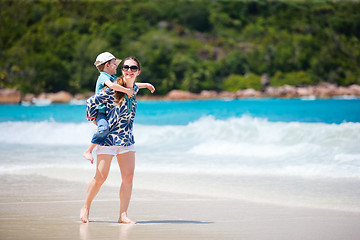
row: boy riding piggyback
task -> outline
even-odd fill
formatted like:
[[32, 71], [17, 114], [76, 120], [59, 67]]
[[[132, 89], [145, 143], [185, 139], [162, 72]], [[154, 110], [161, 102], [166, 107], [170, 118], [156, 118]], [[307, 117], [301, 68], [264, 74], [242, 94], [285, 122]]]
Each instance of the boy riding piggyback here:
[[[116, 91], [122, 92], [126, 94], [130, 99], [134, 94], [132, 89], [124, 87], [113, 82], [118, 78], [115, 75], [117, 71], [117, 68], [121, 61], [121, 59], [117, 59], [114, 55], [108, 52], [103, 52], [97, 56], [96, 60], [94, 64], [97, 68], [100, 73], [96, 83], [96, 87], [95, 92], [96, 94], [100, 92], [106, 86]], [[83, 154], [84, 157], [92, 163], [93, 163], [93, 159], [92, 152], [96, 145], [102, 145], [103, 141], [105, 141], [107, 135], [109, 131], [109, 126], [106, 117], [106, 109], [104, 105], [100, 105], [98, 108], [98, 113], [95, 121], [94, 122], [97, 126], [97, 132], [94, 134], [90, 144], [86, 151]]]

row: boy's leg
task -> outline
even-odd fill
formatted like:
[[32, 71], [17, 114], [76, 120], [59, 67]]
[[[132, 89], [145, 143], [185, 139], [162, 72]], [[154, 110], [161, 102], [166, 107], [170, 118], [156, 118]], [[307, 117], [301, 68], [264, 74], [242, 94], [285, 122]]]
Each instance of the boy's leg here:
[[102, 113], [98, 113], [96, 120], [96, 123], [98, 127], [97, 131], [94, 135], [88, 148], [83, 154], [84, 157], [92, 163], [93, 163], [93, 161], [92, 152], [96, 145], [101, 145], [105, 140], [109, 131], [109, 128], [108, 123], [106, 117], [106, 115]]
[[94, 160], [93, 158], [92, 153], [92, 152], [95, 147], [98, 144], [90, 143], [87, 149], [83, 154], [83, 157], [91, 162], [92, 165]]
[[97, 132], [95, 133], [93, 138], [91, 142], [92, 143], [99, 145], [102, 145], [106, 138], [109, 132], [109, 125], [107, 121], [106, 116], [104, 113], [98, 113], [96, 120], [96, 123], [98, 127]]

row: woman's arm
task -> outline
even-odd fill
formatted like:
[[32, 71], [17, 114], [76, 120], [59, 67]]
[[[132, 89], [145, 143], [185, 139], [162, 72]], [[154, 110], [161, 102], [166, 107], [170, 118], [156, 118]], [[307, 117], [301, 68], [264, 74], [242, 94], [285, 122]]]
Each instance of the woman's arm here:
[[139, 89], [146, 88], [148, 88], [151, 92], [152, 94], [155, 90], [155, 88], [152, 84], [148, 83], [135, 83], [138, 85]]

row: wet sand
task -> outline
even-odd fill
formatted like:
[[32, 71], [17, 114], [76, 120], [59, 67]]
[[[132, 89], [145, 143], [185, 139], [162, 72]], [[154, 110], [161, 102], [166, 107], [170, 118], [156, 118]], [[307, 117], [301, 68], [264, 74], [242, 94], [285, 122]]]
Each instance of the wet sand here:
[[212, 198], [199, 196], [142, 190], [135, 187], [128, 214], [132, 219], [138, 221], [137, 225], [117, 224], [119, 210], [118, 189], [104, 185], [94, 202], [90, 214], [90, 223], [84, 224], [79, 219], [79, 212], [85, 196], [86, 184], [62, 181], [39, 176], [3, 175], [0, 178], [0, 239], [104, 239], [248, 239], [260, 240], [265, 239], [302, 239], [325, 239], [354, 240], [360, 238], [360, 213], [307, 208], [290, 207], [275, 205], [254, 203], [230, 199]]

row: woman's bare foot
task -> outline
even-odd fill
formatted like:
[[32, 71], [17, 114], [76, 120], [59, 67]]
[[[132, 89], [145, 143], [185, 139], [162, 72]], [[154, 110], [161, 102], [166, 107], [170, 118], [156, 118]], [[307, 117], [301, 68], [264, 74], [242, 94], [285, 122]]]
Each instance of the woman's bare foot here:
[[118, 221], [119, 223], [130, 224], [136, 224], [138, 223], [133, 221], [128, 217], [126, 212], [125, 212], [121, 214], [119, 219]]
[[88, 151], [86, 151], [83, 153], [83, 157], [86, 159], [91, 162], [92, 165], [94, 160], [92, 154], [92, 153]]
[[80, 218], [83, 223], [88, 223], [89, 209], [84, 207], [82, 208], [81, 209], [80, 214]]

